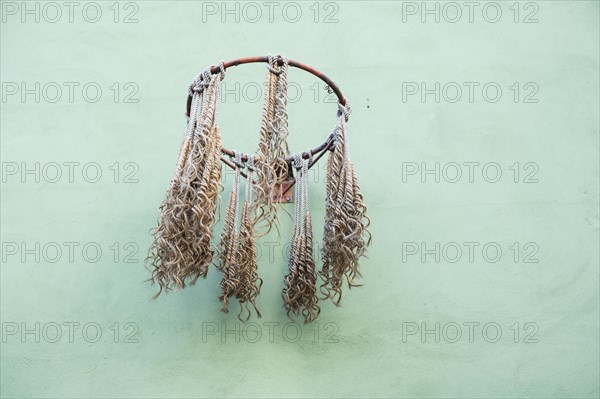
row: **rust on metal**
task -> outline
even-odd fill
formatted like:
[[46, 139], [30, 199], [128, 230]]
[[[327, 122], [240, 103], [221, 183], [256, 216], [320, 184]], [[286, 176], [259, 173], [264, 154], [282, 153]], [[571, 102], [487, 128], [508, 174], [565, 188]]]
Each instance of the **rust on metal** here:
[[[288, 65], [301, 69], [316, 76], [327, 84], [329, 90], [336, 94], [338, 101], [342, 106], [346, 105], [346, 101], [339, 88], [332, 80], [323, 73], [316, 69], [303, 63], [293, 60], [288, 60]], [[310, 155], [307, 150], [302, 157], [306, 159], [314, 156], [309, 166], [310, 169], [327, 151], [332, 149], [334, 138], [332, 133], [324, 143], [310, 150]], [[288, 175], [286, 183], [276, 188], [276, 196], [275, 200], [281, 203], [293, 203], [292, 189], [295, 183], [295, 178]], [[239, 65], [253, 63], [267, 63], [269, 60], [269, 56], [256, 56], [237, 59], [223, 63], [224, 69]], [[186, 107], [186, 116], [189, 117], [192, 97], [188, 95]], [[235, 152], [222, 146], [221, 152], [226, 155], [233, 157]], [[233, 169], [236, 167], [230, 161], [221, 156], [221, 161]], [[220, 67], [217, 65], [211, 67], [211, 73], [214, 74], [220, 73]], [[290, 169], [294, 157], [290, 156], [284, 159], [289, 165]], [[280, 56], [277, 61], [278, 65], [283, 65], [283, 60]], [[247, 161], [247, 156], [243, 155], [242, 161]], [[245, 178], [247, 177], [245, 173], [241, 172], [241, 175]]]

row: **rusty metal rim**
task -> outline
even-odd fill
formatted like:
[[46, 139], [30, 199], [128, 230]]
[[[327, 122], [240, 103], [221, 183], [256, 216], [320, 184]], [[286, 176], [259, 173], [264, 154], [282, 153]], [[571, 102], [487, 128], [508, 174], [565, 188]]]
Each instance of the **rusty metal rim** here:
[[[316, 76], [326, 83], [336, 95], [339, 103], [343, 106], [347, 103], [339, 88], [331, 79], [321, 72], [316, 69], [305, 64], [294, 60], [288, 60], [288, 65], [304, 70]], [[267, 63], [269, 60], [269, 56], [257, 56], [241, 58], [226, 62], [223, 65], [225, 70], [228, 68], [239, 65], [253, 63]], [[326, 150], [330, 150], [333, 142], [331, 134], [323, 144], [310, 150], [310, 156], [307, 152], [303, 153], [303, 158], [308, 158], [312, 155], [320, 153], [311, 163], [310, 166], [314, 165]], [[192, 97], [188, 95], [185, 115], [189, 117]], [[226, 155], [233, 157], [235, 151], [222, 147], [221, 152]], [[220, 65], [211, 66], [211, 73], [214, 74], [220, 73]], [[231, 163], [224, 158], [220, 159], [229, 166], [234, 167]], [[283, 65], [283, 60], [280, 56], [277, 61], [278, 65]], [[293, 161], [293, 155], [284, 159], [288, 162]], [[244, 156], [241, 160], [246, 161], [248, 157]]]

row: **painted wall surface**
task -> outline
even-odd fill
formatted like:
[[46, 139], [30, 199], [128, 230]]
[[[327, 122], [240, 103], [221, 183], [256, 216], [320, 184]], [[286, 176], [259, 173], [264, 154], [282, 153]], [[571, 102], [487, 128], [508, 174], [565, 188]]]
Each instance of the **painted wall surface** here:
[[[266, 3], [137, 0], [63, 3], [2, 1], [1, 48], [2, 263], [1, 270], [1, 397], [432, 397], [599, 397], [599, 3], [595, 1], [472, 2], [304, 1]], [[273, 233], [259, 241], [260, 273], [265, 282], [258, 302], [264, 316], [242, 325], [236, 318], [237, 303], [229, 314], [219, 313], [219, 272], [213, 268], [196, 286], [153, 300], [143, 263], [161, 202], [172, 174], [185, 123], [183, 112], [189, 82], [207, 65], [240, 57], [279, 52], [322, 70], [337, 82], [353, 108], [349, 124], [350, 149], [369, 209], [374, 243], [362, 265], [364, 287], [345, 291], [341, 308], [325, 302], [315, 325], [290, 324], [282, 308], [281, 292], [291, 228], [292, 205], [282, 207], [281, 238]], [[220, 122], [225, 146], [249, 152], [257, 146], [265, 65], [247, 65], [227, 70]], [[321, 143], [335, 125], [336, 104], [318, 79], [294, 68], [290, 71], [290, 147], [296, 152]], [[323, 227], [325, 161], [311, 175], [310, 197], [317, 243]], [[233, 174], [223, 174], [227, 196]]]

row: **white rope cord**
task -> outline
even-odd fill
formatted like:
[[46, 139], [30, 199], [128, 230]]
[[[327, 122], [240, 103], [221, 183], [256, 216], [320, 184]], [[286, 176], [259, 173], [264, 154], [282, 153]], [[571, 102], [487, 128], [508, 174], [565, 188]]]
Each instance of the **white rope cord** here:
[[341, 183], [344, 184], [344, 196], [342, 202], [344, 202], [348, 196], [348, 191], [351, 187], [352, 183], [351, 181], [352, 177], [348, 170], [350, 163], [348, 134], [346, 122], [348, 121], [349, 115], [351, 111], [348, 104], [342, 105], [338, 103], [339, 120], [339, 130], [338, 134], [343, 135], [344, 145], [343, 152], [342, 156], [343, 156], [342, 176], [346, 182]]
[[[181, 146], [182, 150], [185, 143], [189, 140], [192, 134], [193, 126], [194, 122], [195, 124], [196, 116], [198, 113], [198, 98], [199, 94], [193, 91], [192, 92], [192, 87], [197, 77], [196, 77], [191, 85], [189, 90], [192, 100], [190, 110], [190, 114], [187, 119], [186, 131], [185, 131]], [[176, 179], [180, 177], [184, 168], [185, 160], [182, 165], [178, 162], [172, 179], [171, 180], [170, 187], [173, 187]], [[187, 157], [189, 159], [189, 152]]]
[[[279, 57], [280, 56], [272, 56], [270, 53], [268, 56], [268, 60], [267, 69], [272, 73], [278, 75], [281, 73], [281, 67], [277, 65], [277, 61]], [[287, 64], [287, 60], [285, 60], [286, 62]]]
[[295, 207], [295, 231], [296, 229], [300, 235], [303, 231], [303, 227], [301, 219], [301, 209], [302, 205], [301, 203], [302, 181], [302, 154], [298, 153], [293, 156], [293, 165], [297, 171], [296, 176], [296, 186], [294, 195]]
[[202, 72], [196, 76], [190, 85], [189, 89], [189, 93], [192, 97], [190, 112], [188, 117], [187, 130], [186, 135], [193, 135], [194, 131], [198, 117], [201, 112], [202, 101], [201, 101], [204, 88], [201, 84], [201, 78], [204, 72]]
[[[274, 90], [274, 100], [273, 119], [267, 123], [272, 135], [268, 144], [269, 156], [275, 159], [287, 155], [288, 151], [287, 140], [289, 134], [287, 108], [287, 93], [288, 81], [287, 77], [288, 59], [280, 55], [273, 56], [269, 55], [267, 68], [272, 74], [277, 75]], [[278, 60], [282, 60], [282, 66], [278, 65]]]
[[216, 126], [216, 121], [218, 121], [218, 116], [220, 107], [221, 99], [221, 83], [225, 77], [225, 73], [224, 62], [222, 59], [219, 64], [220, 72], [220, 81], [217, 87], [217, 95], [216, 102], [214, 120], [215, 118], [215, 124]]
[[276, 136], [275, 141], [275, 148], [278, 149], [283, 147], [283, 151], [287, 151], [287, 141], [289, 133], [288, 125], [287, 104], [287, 97], [288, 81], [287, 74], [288, 62], [285, 57], [279, 56], [278, 58], [283, 60], [283, 65], [280, 66], [279, 80], [277, 80], [275, 106], [275, 117], [276, 121], [275, 126], [275, 132]]
[[[309, 211], [309, 200], [308, 187], [309, 183], [308, 174], [308, 168], [312, 158], [311, 154], [308, 159], [302, 159], [302, 193], [303, 197], [302, 201], [302, 205], [303, 221]], [[310, 155], [310, 150], [308, 152]]]
[[[189, 87], [189, 93], [192, 97], [190, 112], [187, 122], [186, 134], [185, 138], [189, 136], [191, 141], [190, 148], [185, 163], [191, 162], [193, 157], [193, 148], [198, 139], [199, 132], [201, 123], [200, 119], [208, 98], [205, 89], [210, 85], [210, 68], [207, 68], [195, 77]], [[189, 181], [189, 170], [182, 177]], [[176, 173], [181, 173], [181, 171], [176, 171]]]
[[207, 90], [211, 85], [213, 77], [211, 73], [211, 67], [207, 67], [202, 74], [202, 82], [199, 83], [203, 94], [202, 99], [202, 111], [205, 107], [210, 111], [211, 101], [213, 106], [212, 115], [208, 112], [200, 112], [200, 119], [196, 124], [195, 133], [198, 139], [206, 140], [206, 137], [201, 137], [202, 132], [201, 130], [203, 126], [211, 126], [215, 116], [215, 111], [218, 104], [215, 104], [217, 92], [213, 94], [210, 90]]
[[348, 133], [346, 122], [348, 121], [351, 110], [348, 104], [343, 106], [338, 103], [338, 108], [340, 112], [340, 118], [339, 116], [340, 123], [340, 127], [343, 131], [339, 132], [344, 134], [344, 161], [346, 165], [349, 159], [349, 148], [348, 137], [347, 133]]
[[189, 87], [189, 94], [192, 98], [190, 112], [188, 116], [188, 129], [191, 122], [195, 122], [197, 116], [198, 106], [198, 100], [204, 88], [200, 84], [204, 71], [198, 74], [193, 80]]
[[201, 115], [205, 100], [206, 95], [205, 89], [209, 86], [210, 82], [210, 67], [204, 70], [198, 75], [196, 77], [190, 86], [190, 91], [192, 94], [192, 101], [196, 100], [196, 113], [190, 112], [190, 119], [195, 123], [198, 119], [199, 115]]
[[234, 156], [233, 161], [236, 166], [236, 170], [235, 175], [234, 184], [232, 189], [235, 190], [235, 201], [234, 226], [234, 231], [237, 232], [239, 231], [239, 206], [240, 190], [239, 190], [241, 170], [244, 165], [242, 162], [242, 156], [241, 152], [234, 151]]
[[253, 200], [253, 174], [255, 170], [254, 157], [251, 155], [247, 155], [246, 170], [247, 168], [247, 181], [245, 197], [248, 204], [252, 206]]

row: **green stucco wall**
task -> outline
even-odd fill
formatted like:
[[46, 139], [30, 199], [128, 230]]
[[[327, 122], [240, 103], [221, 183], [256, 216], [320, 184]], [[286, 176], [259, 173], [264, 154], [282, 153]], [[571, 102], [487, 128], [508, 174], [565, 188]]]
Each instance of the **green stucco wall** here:
[[[490, 397], [598, 397], [599, 183], [599, 4], [595, 1], [474, 2], [470, 3], [366, 1], [253, 2], [145, 1], [119, 2], [110, 1], [59, 3], [2, 1], [1, 48], [2, 263], [1, 270], [1, 397]], [[350, 150], [369, 210], [373, 243], [362, 265], [364, 287], [345, 291], [341, 308], [325, 302], [315, 325], [290, 324], [284, 313], [280, 294], [286, 269], [286, 247], [291, 234], [293, 206], [282, 207], [281, 238], [274, 233], [259, 240], [260, 273], [265, 282], [258, 302], [264, 317], [243, 325], [236, 320], [237, 303], [229, 314], [219, 313], [219, 273], [214, 269], [194, 287], [153, 300], [143, 262], [160, 204], [172, 174], [185, 122], [183, 112], [189, 82], [207, 65], [240, 57], [280, 53], [320, 69], [337, 82], [353, 109], [349, 124]], [[225, 146], [248, 152], [257, 146], [265, 65], [250, 65], [227, 70], [220, 121]], [[320, 144], [334, 127], [336, 106], [319, 81], [298, 69], [290, 70], [290, 147], [296, 152]], [[316, 242], [321, 240], [324, 200], [324, 159], [312, 174], [310, 192]], [[224, 176], [226, 197], [233, 177], [229, 171]]]

